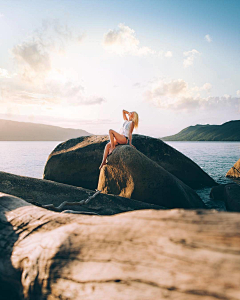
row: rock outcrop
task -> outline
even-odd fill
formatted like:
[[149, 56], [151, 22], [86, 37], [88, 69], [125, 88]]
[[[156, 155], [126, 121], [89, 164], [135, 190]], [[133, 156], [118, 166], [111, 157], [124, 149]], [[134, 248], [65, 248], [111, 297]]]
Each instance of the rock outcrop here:
[[173, 175], [143, 154], [139, 151], [128, 145], [122, 145], [117, 147], [108, 159], [108, 164], [103, 167], [99, 176], [98, 189], [107, 194], [112, 194], [162, 206], [169, 208], [205, 208], [205, 205], [195, 191], [186, 185]]
[[[170, 210], [164, 211], [148, 210], [129, 212], [113, 216], [87, 216], [56, 213], [30, 204], [18, 198], [0, 193], [0, 283], [5, 287], [11, 284], [12, 299], [28, 299], [97, 300], [101, 299], [116, 300], [129, 299], [133, 300], [166, 299], [193, 300], [240, 299], [240, 253], [239, 249], [240, 241], [240, 219], [238, 213], [219, 212], [212, 210]], [[2, 288], [0, 296], [4, 298]], [[10, 293], [5, 299], [11, 299]]]
[[239, 185], [235, 183], [232, 183], [228, 184], [223, 184], [212, 188], [210, 196], [215, 200], [218, 201], [224, 201], [226, 205], [226, 209], [229, 211], [240, 212], [240, 185]]
[[[109, 136], [88, 136], [69, 140], [60, 144], [53, 150], [49, 156], [45, 166], [43, 178], [54, 181], [90, 189], [94, 189], [97, 187], [99, 174], [99, 169], [102, 159], [104, 147], [109, 140]], [[200, 188], [206, 186], [213, 186], [217, 183], [195, 163], [187, 157], [175, 149], [165, 143], [159, 139], [153, 138], [146, 136], [134, 134], [133, 137], [133, 143], [139, 151], [181, 180], [186, 184], [193, 188]]]
[[240, 159], [239, 159], [230, 170], [226, 173], [226, 177], [235, 178], [240, 179]]
[[[81, 211], [83, 213], [87, 213], [103, 215], [110, 215], [140, 209], [163, 209], [165, 208], [134, 200], [112, 195], [108, 195], [100, 193], [95, 197], [91, 199], [88, 203], [81, 205], [78, 202], [85, 200], [94, 195], [95, 191], [93, 191], [77, 187], [46, 180], [22, 176], [12, 174], [4, 172], [0, 172], [0, 192], [10, 194], [21, 198], [31, 203], [36, 203], [39, 205], [44, 205], [53, 204], [53, 206], [49, 206], [49, 208], [55, 210], [54, 207], [58, 207], [64, 202], [68, 202], [58, 211], [67, 210]], [[72, 205], [66, 204], [75, 202], [76, 205], [70, 204]]]

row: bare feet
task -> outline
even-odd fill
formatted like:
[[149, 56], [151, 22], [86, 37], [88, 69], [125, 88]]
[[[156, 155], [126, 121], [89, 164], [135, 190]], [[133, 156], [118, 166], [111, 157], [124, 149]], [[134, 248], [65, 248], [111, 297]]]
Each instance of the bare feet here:
[[105, 161], [103, 162], [102, 162], [99, 168], [100, 171], [101, 169], [105, 164], [106, 166], [106, 161]]
[[[103, 160], [100, 166], [99, 169], [100, 171], [101, 169], [105, 164], [106, 166], [106, 160], [107, 156], [104, 161]], [[108, 155], [110, 155], [116, 147], [116, 146], [112, 148], [111, 147], [109, 148]]]

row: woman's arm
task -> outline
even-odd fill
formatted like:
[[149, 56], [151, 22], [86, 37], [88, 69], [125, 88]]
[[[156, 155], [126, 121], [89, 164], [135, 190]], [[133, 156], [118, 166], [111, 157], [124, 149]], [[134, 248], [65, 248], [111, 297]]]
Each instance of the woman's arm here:
[[134, 147], [134, 148], [136, 147], [132, 145], [132, 134], [134, 127], [134, 123], [132, 120], [129, 134], [129, 145]]
[[129, 112], [125, 110], [123, 110], [123, 118], [124, 120], [128, 120], [127, 116], [125, 115], [128, 114], [129, 114]]

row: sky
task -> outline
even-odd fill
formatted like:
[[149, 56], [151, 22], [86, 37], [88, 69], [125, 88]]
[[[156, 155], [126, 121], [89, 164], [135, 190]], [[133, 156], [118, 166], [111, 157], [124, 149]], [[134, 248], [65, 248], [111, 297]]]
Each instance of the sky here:
[[198, 124], [220, 124], [240, 118], [240, 0], [154, 0], [142, 1], [124, 0], [118, 1], [66, 0], [0, 0], [0, 118], [4, 119], [47, 124], [70, 128], [79, 128], [94, 134], [108, 134], [109, 129], [119, 130], [123, 120], [121, 110], [136, 111], [139, 116], [139, 126], [135, 133], [156, 137], [161, 137], [174, 134], [186, 127]]

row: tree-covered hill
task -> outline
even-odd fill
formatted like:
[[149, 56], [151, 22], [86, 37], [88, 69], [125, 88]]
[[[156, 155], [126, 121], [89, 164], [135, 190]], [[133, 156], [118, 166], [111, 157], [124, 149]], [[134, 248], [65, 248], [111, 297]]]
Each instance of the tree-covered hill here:
[[174, 135], [161, 138], [162, 140], [169, 141], [240, 141], [240, 120], [233, 120], [235, 121], [230, 121], [225, 123], [221, 125], [200, 125], [198, 124], [194, 126], [190, 126], [184, 129], [178, 133]]

